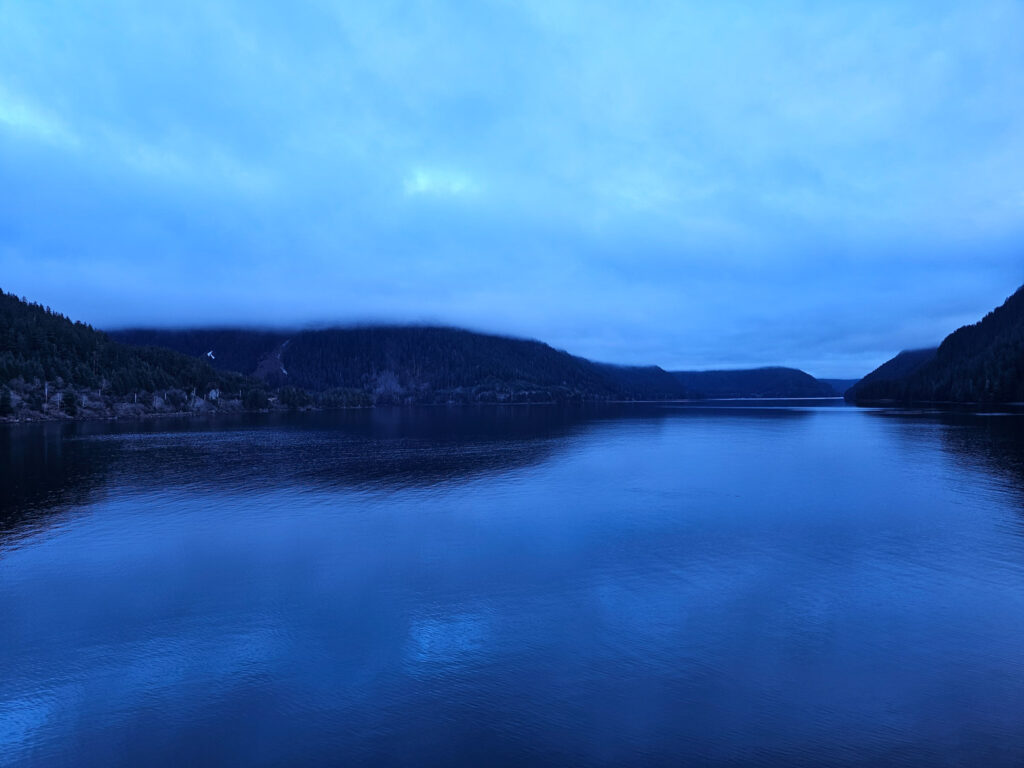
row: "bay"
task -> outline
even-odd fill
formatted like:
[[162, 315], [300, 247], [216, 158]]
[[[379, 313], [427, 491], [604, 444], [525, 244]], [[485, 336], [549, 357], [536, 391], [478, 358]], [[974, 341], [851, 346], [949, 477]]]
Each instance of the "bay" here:
[[0, 764], [20, 766], [203, 765], [1020, 765], [1024, 758], [1024, 425], [1022, 414], [854, 409], [826, 401], [593, 407], [402, 408], [177, 421], [15, 425], [0, 430]]

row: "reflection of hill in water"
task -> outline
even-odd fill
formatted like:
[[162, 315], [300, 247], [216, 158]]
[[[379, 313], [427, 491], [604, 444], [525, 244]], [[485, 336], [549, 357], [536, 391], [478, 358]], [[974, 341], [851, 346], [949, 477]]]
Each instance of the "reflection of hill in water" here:
[[63, 438], [74, 433], [76, 425], [48, 423], [40, 425], [19, 426], [0, 430], [0, 542], [27, 526], [45, 521], [53, 513], [89, 503], [108, 482], [112, 451], [108, 448], [95, 451], [84, 450]]
[[1024, 501], [1024, 412], [1017, 410], [1001, 412], [978, 412], [965, 407], [955, 407], [948, 410], [915, 410], [887, 409], [874, 412], [871, 416], [906, 425], [907, 429], [900, 430], [895, 434], [911, 449], [922, 439], [922, 434], [911, 429], [916, 426], [933, 425], [938, 428], [935, 433], [939, 446], [958, 465], [984, 472], [1000, 483], [1008, 484], [1019, 492]]
[[958, 462], [965, 462], [984, 470], [998, 479], [1013, 486], [1024, 501], [1024, 415], [1018, 414], [968, 416], [961, 414], [943, 416], [942, 423], [947, 427], [942, 433], [944, 448], [950, 452]]
[[764, 408], [703, 406], [684, 408], [655, 405], [626, 405], [575, 408], [541, 407], [422, 407], [221, 418], [212, 421], [158, 420], [144, 422], [19, 425], [0, 432], [0, 538], [30, 532], [66, 510], [91, 503], [108, 488], [126, 492], [189, 487], [197, 491], [247, 493], [294, 486], [312, 490], [350, 489], [369, 492], [448, 485], [543, 464], [587, 433], [629, 420], [706, 419], [735, 418], [781, 420], [806, 417], [807, 412], [778, 407]]

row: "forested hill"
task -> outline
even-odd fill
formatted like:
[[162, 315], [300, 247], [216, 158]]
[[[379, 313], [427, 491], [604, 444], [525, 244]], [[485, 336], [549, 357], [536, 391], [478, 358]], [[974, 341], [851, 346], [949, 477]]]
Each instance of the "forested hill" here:
[[273, 355], [294, 334], [274, 330], [213, 328], [209, 329], [158, 330], [140, 329], [108, 331], [108, 335], [117, 341], [135, 346], [155, 346], [170, 349], [195, 357], [201, 358], [218, 370], [240, 372], [254, 376], [262, 361]]
[[988, 314], [979, 322], [959, 329], [947, 337], [937, 349], [903, 353], [874, 371], [859, 382], [847, 393], [847, 399], [859, 403], [886, 401], [911, 402], [1024, 402], [1024, 285], [998, 308]]
[[114, 336], [127, 342], [159, 345], [212, 360], [212, 364], [258, 376], [272, 386], [288, 385], [312, 392], [338, 391], [366, 393], [375, 402], [554, 402], [584, 400], [631, 400], [684, 398], [691, 394], [673, 377], [659, 367], [635, 367], [598, 364], [538, 342], [444, 327], [414, 326], [367, 326], [299, 331], [292, 333], [222, 329], [172, 331], [168, 330], [138, 330], [114, 332]]
[[229, 389], [238, 391], [244, 388], [246, 379], [238, 374], [216, 371], [202, 361], [167, 349], [134, 347], [113, 341], [105, 334], [44, 307], [0, 291], [0, 416], [10, 417], [21, 412], [28, 417], [53, 411], [73, 416], [83, 409], [98, 415], [110, 414], [115, 405], [130, 400], [136, 406], [141, 393], [145, 402], [151, 404], [147, 394], [177, 392], [174, 399], [206, 395], [212, 390]]
[[895, 382], [906, 379], [927, 363], [931, 362], [936, 356], [937, 348], [925, 348], [921, 349], [902, 351], [857, 382], [847, 391], [846, 396], [848, 400], [855, 400], [859, 393], [875, 389], [879, 384], [889, 388]]
[[697, 371], [675, 371], [671, 373], [683, 387], [709, 398], [801, 398], [836, 397], [837, 393], [832, 386], [815, 378], [801, 370], [783, 367], [766, 367], [757, 369]]
[[400, 326], [368, 326], [289, 332], [235, 329], [149, 330], [115, 331], [113, 337], [132, 343], [163, 346], [211, 360], [213, 365], [254, 375], [273, 386], [289, 385], [313, 392], [340, 390], [367, 393], [376, 402], [520, 401], [607, 400], [655, 400], [726, 397], [835, 397], [835, 390], [798, 369], [770, 368], [741, 371], [684, 372], [669, 373], [657, 366], [619, 366], [592, 362], [552, 348], [545, 343], [442, 327]]

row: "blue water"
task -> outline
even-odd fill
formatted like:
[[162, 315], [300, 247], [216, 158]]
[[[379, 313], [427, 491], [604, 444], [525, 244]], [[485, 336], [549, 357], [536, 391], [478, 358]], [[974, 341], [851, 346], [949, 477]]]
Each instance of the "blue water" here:
[[215, 765], [1024, 765], [1024, 415], [894, 413], [783, 402], [769, 407], [423, 408], [239, 418], [229, 421], [13, 426], [0, 432], [0, 764], [16, 766]]

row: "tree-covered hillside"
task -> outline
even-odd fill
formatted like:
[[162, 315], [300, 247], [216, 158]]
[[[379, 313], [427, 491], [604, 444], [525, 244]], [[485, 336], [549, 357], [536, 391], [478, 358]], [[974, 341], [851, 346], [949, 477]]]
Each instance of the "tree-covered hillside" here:
[[739, 371], [668, 372], [657, 366], [622, 366], [592, 362], [538, 342], [444, 327], [412, 326], [365, 326], [288, 332], [235, 329], [150, 330], [115, 331], [114, 337], [128, 342], [159, 345], [201, 357], [212, 353], [214, 366], [227, 367], [257, 376], [270, 387], [289, 386], [310, 392], [342, 391], [361, 394], [374, 402], [490, 402], [598, 400], [662, 400], [723, 397], [835, 397], [834, 389], [801, 371], [782, 367]]
[[610, 382], [603, 378], [592, 364], [538, 342], [486, 335], [448, 328], [383, 326], [336, 329], [299, 333], [282, 350], [281, 363], [289, 382], [307, 389], [351, 388], [372, 390], [378, 399], [399, 399], [433, 400], [438, 393], [465, 393], [472, 400], [610, 398], [617, 394]]
[[8, 416], [17, 409], [39, 412], [50, 410], [50, 397], [55, 398], [54, 406], [67, 415], [75, 415], [88, 397], [106, 407], [114, 401], [130, 398], [135, 404], [140, 394], [177, 392], [204, 395], [213, 390], [239, 391], [247, 387], [245, 378], [237, 374], [216, 371], [201, 360], [165, 349], [152, 347], [133, 347], [110, 340], [106, 335], [81, 322], [74, 322], [59, 313], [0, 291], [0, 409]]
[[927, 363], [931, 362], [936, 357], [937, 347], [912, 350], [904, 350], [852, 385], [845, 395], [848, 400], [855, 400], [860, 393], [878, 388], [888, 388], [896, 386], [895, 382], [905, 380]]
[[937, 349], [901, 354], [864, 378], [847, 393], [847, 399], [860, 403], [891, 400], [901, 402], [1024, 402], [1024, 286], [979, 322], [959, 329], [947, 337]]
[[124, 331], [122, 338], [157, 343], [202, 356], [212, 351], [217, 365], [230, 360], [242, 370], [256, 374], [271, 386], [289, 386], [312, 392], [342, 391], [364, 393], [375, 402], [554, 402], [580, 400], [621, 400], [679, 398], [687, 394], [668, 373], [656, 367], [626, 367], [596, 364], [538, 342], [444, 327], [410, 326], [368, 326], [280, 333], [257, 331]]
[[779, 367], [766, 367], [757, 369], [697, 371], [675, 371], [671, 373], [682, 386], [707, 398], [768, 398], [772, 397], [791, 398], [836, 397], [835, 390], [829, 385], [798, 369]]
[[107, 332], [111, 339], [134, 346], [158, 346], [203, 359], [219, 370], [240, 372], [247, 375], [255, 375], [262, 361], [281, 347], [293, 334], [275, 330], [210, 328], [206, 329], [158, 330], [146, 329], [118, 330]]
[[702, 395], [685, 387], [670, 373], [657, 366], [623, 366], [608, 364], [594, 363], [600, 374], [612, 383], [622, 399], [634, 401], [641, 400], [666, 400], [700, 398]]

